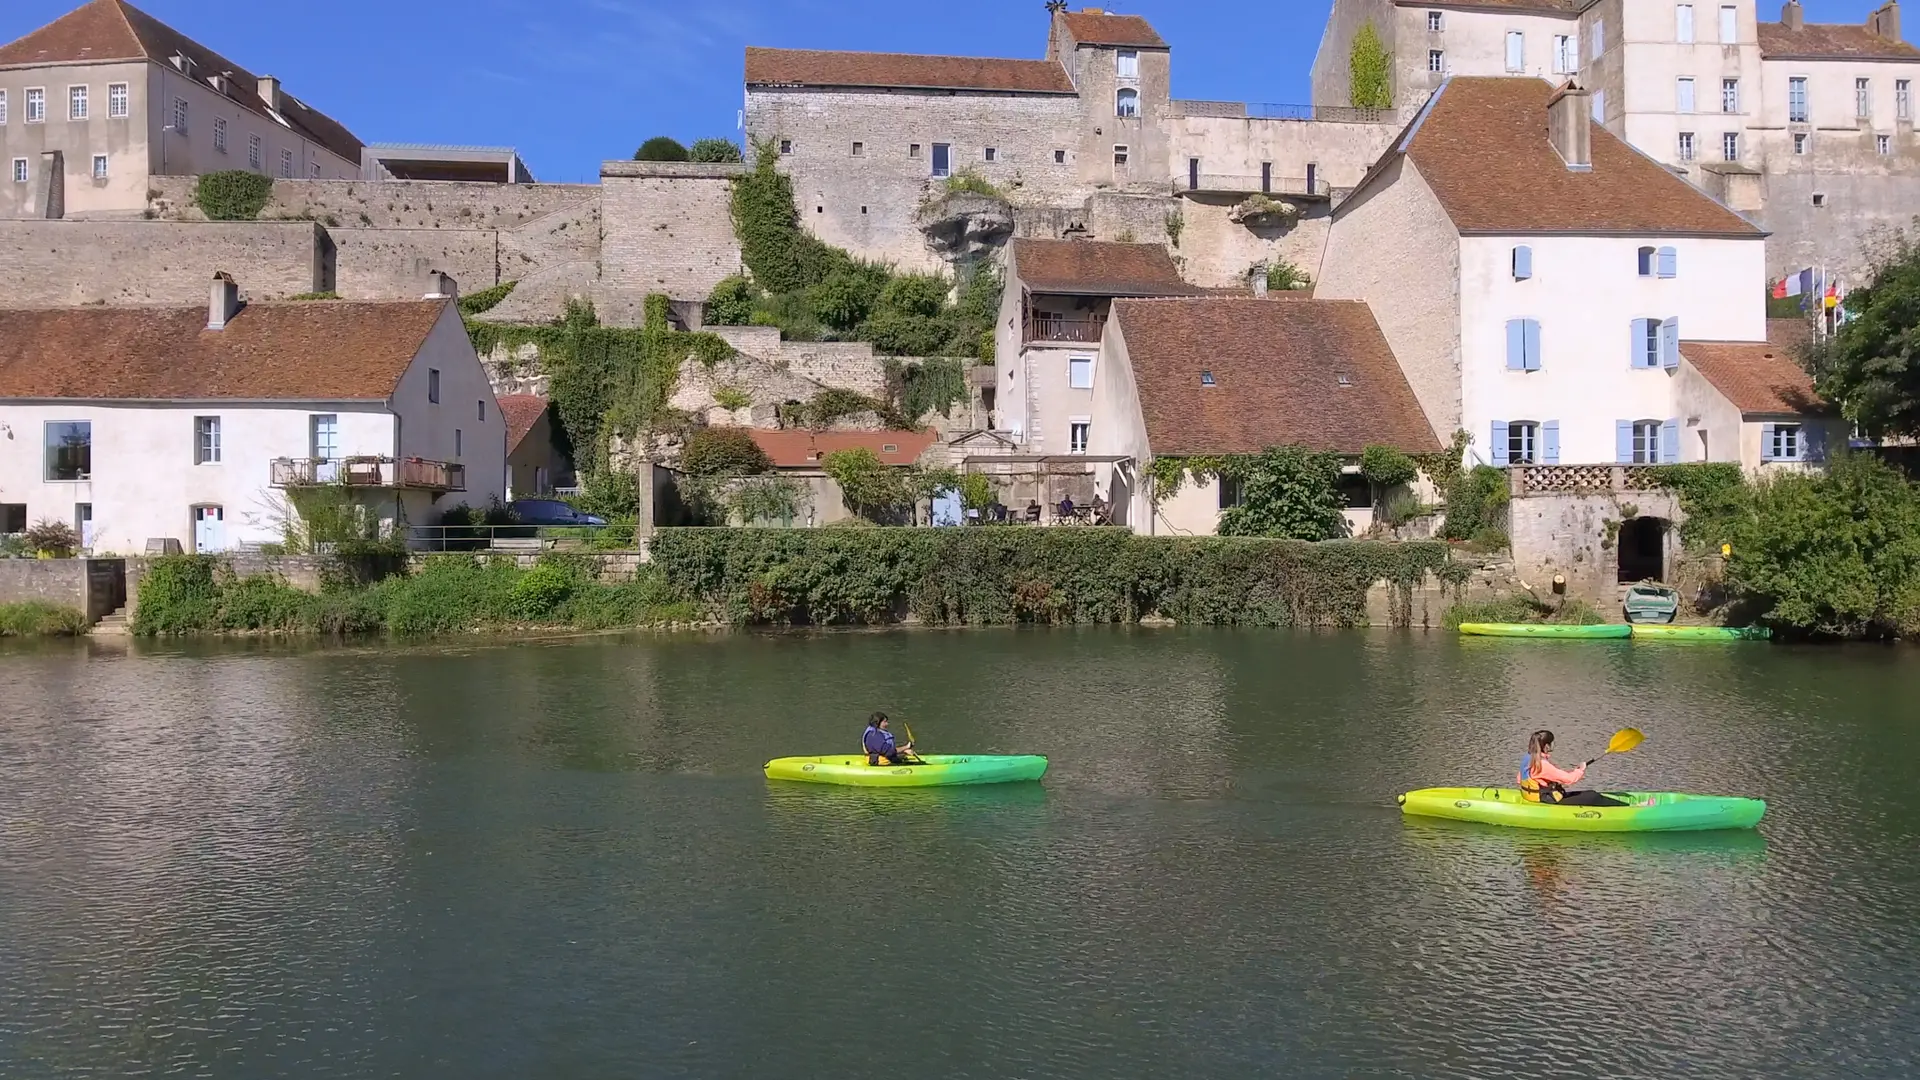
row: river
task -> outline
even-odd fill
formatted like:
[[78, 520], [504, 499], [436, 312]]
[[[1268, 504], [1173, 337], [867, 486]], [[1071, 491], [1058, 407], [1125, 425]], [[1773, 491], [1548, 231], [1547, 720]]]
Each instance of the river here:
[[[602, 638], [529, 644], [14, 646], [0, 658], [0, 1076], [226, 1077], [1215, 1077], [1902, 1076], [1920, 1067], [1920, 650], [1522, 642], [1386, 632], [1097, 629]], [[1632, 838], [1546, 835], [1401, 819], [1392, 795], [1415, 786], [1496, 781], [1511, 773], [1536, 723], [1557, 730], [1561, 759], [1589, 756], [1620, 726], [1643, 727], [1648, 742], [1595, 772], [1602, 785], [1755, 794], [1771, 804], [1759, 833]], [[928, 792], [870, 792], [767, 784], [757, 769], [766, 757], [847, 750], [876, 706], [910, 723], [928, 750], [1050, 753], [1045, 784]]]

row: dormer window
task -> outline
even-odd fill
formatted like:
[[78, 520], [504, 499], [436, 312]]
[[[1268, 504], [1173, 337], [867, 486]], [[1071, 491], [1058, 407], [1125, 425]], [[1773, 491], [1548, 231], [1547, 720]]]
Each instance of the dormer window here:
[[1337, 385], [1344, 388], [1352, 385], [1350, 377], [1347, 373], [1339, 372], [1336, 375], [1336, 381]]
[[1213, 387], [1217, 384], [1213, 374], [1210, 370], [1201, 372], [1200, 378], [1200, 382], [1203, 387]]
[[1139, 56], [1138, 51], [1130, 50], [1121, 50], [1116, 53], [1116, 76], [1122, 80], [1138, 80]]

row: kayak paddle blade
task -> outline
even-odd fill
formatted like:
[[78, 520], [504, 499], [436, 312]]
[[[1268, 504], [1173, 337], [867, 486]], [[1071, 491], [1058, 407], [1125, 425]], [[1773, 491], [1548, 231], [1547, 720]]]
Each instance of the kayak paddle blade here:
[[1627, 752], [1632, 750], [1642, 743], [1645, 737], [1643, 732], [1635, 728], [1627, 728], [1616, 732], [1610, 740], [1606, 752], [1610, 754]]

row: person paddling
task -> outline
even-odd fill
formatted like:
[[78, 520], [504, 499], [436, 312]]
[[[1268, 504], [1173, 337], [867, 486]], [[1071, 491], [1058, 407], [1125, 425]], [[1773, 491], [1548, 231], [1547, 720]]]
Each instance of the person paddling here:
[[895, 765], [915, 764], [911, 742], [896, 746], [895, 739], [889, 729], [890, 722], [886, 713], [877, 711], [870, 715], [867, 728], [863, 736], [863, 747], [870, 766], [878, 766], [882, 760]]
[[1555, 737], [1551, 731], [1543, 729], [1534, 732], [1529, 739], [1527, 754], [1523, 758], [1517, 780], [1526, 800], [1580, 806], [1623, 806], [1628, 804], [1596, 791], [1567, 791], [1567, 785], [1578, 784], [1584, 777], [1586, 764], [1582, 763], [1569, 770], [1560, 769], [1549, 760]]

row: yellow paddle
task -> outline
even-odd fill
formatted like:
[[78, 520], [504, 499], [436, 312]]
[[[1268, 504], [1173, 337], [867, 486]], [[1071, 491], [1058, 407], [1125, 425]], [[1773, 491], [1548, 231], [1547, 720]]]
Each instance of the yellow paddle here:
[[924, 761], [918, 752], [910, 724], [902, 724], [907, 734], [908, 752], [918, 761]]
[[1635, 728], [1627, 728], [1616, 732], [1611, 738], [1606, 749], [1600, 757], [1587, 760], [1586, 765], [1590, 767], [1602, 757], [1612, 754], [1629, 752], [1642, 743], [1645, 737], [1643, 732]]

